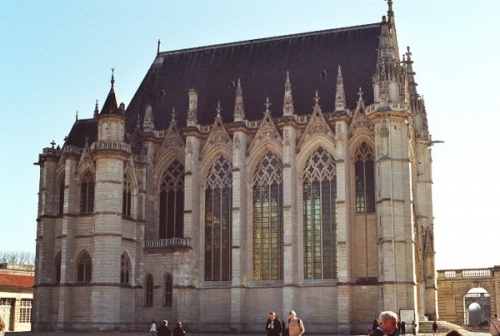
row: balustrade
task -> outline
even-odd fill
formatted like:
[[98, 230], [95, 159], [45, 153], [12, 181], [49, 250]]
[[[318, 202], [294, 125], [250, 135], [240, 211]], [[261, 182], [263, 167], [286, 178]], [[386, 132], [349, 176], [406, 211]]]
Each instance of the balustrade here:
[[164, 248], [185, 247], [190, 248], [191, 246], [191, 239], [189, 238], [171, 238], [169, 239], [144, 240], [144, 247], [149, 248]]

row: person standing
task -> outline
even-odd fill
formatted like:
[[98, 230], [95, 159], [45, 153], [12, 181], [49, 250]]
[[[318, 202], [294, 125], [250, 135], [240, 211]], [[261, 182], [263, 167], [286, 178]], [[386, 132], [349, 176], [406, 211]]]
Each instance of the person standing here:
[[3, 336], [5, 333], [5, 323], [2, 316], [0, 316], [0, 336]]
[[499, 336], [500, 334], [500, 321], [499, 316], [496, 312], [490, 322], [490, 332], [492, 336]]
[[169, 328], [168, 327], [168, 322], [167, 320], [163, 320], [162, 325], [159, 327], [158, 328], [156, 334], [158, 336], [171, 336], [171, 332]]
[[157, 327], [156, 322], [157, 321], [153, 320], [150, 328], [150, 336], [156, 336]]
[[368, 335], [371, 336], [381, 336], [390, 335], [394, 333], [397, 327], [397, 323], [398, 319], [397, 315], [394, 312], [390, 311], [385, 311], [380, 314], [378, 321], [379, 321], [379, 326], [373, 331]]
[[403, 321], [401, 323], [401, 334], [404, 336], [406, 335], [406, 323], [407, 322]]
[[433, 323], [432, 327], [433, 331], [433, 335], [436, 336], [437, 334], [438, 327], [436, 319]]
[[296, 312], [292, 310], [292, 311], [289, 312], [289, 319], [287, 328], [289, 333], [289, 336], [302, 336], [305, 331], [305, 328], [303, 323], [301, 319], [297, 317], [297, 316]]
[[275, 312], [271, 311], [269, 314], [268, 321], [267, 319], [265, 330], [267, 331], [267, 335], [270, 336], [280, 336], [282, 331], [282, 326], [281, 322], [276, 316]]
[[176, 327], [174, 328], [173, 335], [171, 336], [184, 336], [185, 334], [185, 332], [182, 327], [182, 322], [180, 321], [178, 321]]

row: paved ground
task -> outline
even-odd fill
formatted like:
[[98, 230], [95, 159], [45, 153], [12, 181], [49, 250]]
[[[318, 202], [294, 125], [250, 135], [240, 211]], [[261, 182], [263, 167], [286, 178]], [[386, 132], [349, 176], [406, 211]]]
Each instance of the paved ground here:
[[[5, 336], [64, 336], [105, 336], [109, 335], [114, 336], [149, 336], [149, 334], [146, 330], [146, 332], [110, 332], [102, 333], [94, 332], [96, 333], [86, 332], [42, 332], [38, 333], [26, 332], [6, 332]], [[186, 334], [189, 336], [219, 336], [217, 335], [226, 336], [263, 336], [267, 333], [262, 332], [260, 333], [243, 334], [237, 333], [192, 333]], [[490, 336], [490, 333], [482, 333], [468, 332], [463, 336]], [[434, 336], [431, 334], [419, 334], [416, 336]], [[334, 334], [325, 335], [313, 334], [316, 336], [328, 336]], [[438, 336], [444, 336], [444, 333], [439, 333]], [[343, 335], [334, 335], [337, 336], [345, 336]]]

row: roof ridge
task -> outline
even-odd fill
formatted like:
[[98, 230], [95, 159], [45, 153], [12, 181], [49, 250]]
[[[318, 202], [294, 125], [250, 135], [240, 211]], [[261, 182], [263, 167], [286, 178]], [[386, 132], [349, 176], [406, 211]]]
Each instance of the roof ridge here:
[[178, 49], [176, 50], [159, 52], [156, 57], [157, 58], [159, 57], [173, 55], [181, 53], [190, 52], [213, 49], [217, 49], [226, 47], [243, 45], [251, 43], [259, 43], [271, 41], [286, 40], [284, 39], [294, 38], [324, 34], [329, 32], [333, 33], [378, 27], [380, 26], [380, 22], [375, 23], [360, 25], [345, 27], [329, 29], [318, 30], [309, 32], [301, 33], [297, 33], [282, 35], [260, 38], [239, 41], [216, 44], [190, 48]]

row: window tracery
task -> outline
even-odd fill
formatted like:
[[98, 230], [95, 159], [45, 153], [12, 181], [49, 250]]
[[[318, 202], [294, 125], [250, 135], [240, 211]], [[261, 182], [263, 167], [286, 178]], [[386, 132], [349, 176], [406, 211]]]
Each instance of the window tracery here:
[[211, 167], [209, 175], [207, 176], [205, 188], [205, 281], [227, 281], [231, 280], [231, 242], [232, 220], [232, 165], [225, 157], [220, 156]]
[[374, 156], [372, 148], [365, 142], [363, 142], [358, 148], [355, 154], [355, 160], [354, 164], [355, 174], [356, 213], [368, 213], [375, 212], [375, 181]]
[[324, 148], [319, 147], [310, 157], [304, 168], [303, 175], [303, 212], [304, 234], [304, 279], [332, 279], [337, 277], [337, 256], [336, 233], [337, 226], [336, 209], [337, 186], [336, 183], [336, 165], [333, 156], [327, 152]]
[[77, 281], [79, 282], [83, 282], [87, 283], [91, 281], [92, 271], [92, 263], [90, 255], [87, 252], [83, 252], [78, 259], [77, 264]]
[[80, 205], [80, 213], [90, 213], [94, 211], [95, 184], [94, 179], [93, 173], [91, 171], [87, 171], [82, 177], [81, 182]]
[[164, 290], [164, 306], [168, 307], [172, 307], [173, 301], [173, 292], [172, 287], [173, 289], [173, 279], [171, 274], [167, 273], [165, 276], [164, 285], [165, 283]]
[[153, 291], [154, 285], [153, 278], [151, 274], [147, 274], [145, 279], [145, 283], [144, 290], [145, 288], [144, 297], [144, 305], [147, 306], [153, 306]]
[[123, 191], [122, 210], [122, 214], [125, 216], [130, 217], [131, 215], [131, 210], [132, 204], [131, 206], [132, 200], [132, 193], [130, 180], [127, 175], [128, 174], [124, 174], [123, 179]]
[[283, 280], [283, 179], [282, 162], [274, 153], [268, 152], [262, 159], [257, 167], [253, 176], [252, 186], [253, 228], [253, 280]]
[[162, 239], [168, 238], [183, 237], [183, 222], [184, 200], [184, 167], [176, 158], [169, 167], [165, 171], [161, 180], [159, 200], [160, 200], [159, 229], [159, 238]]

